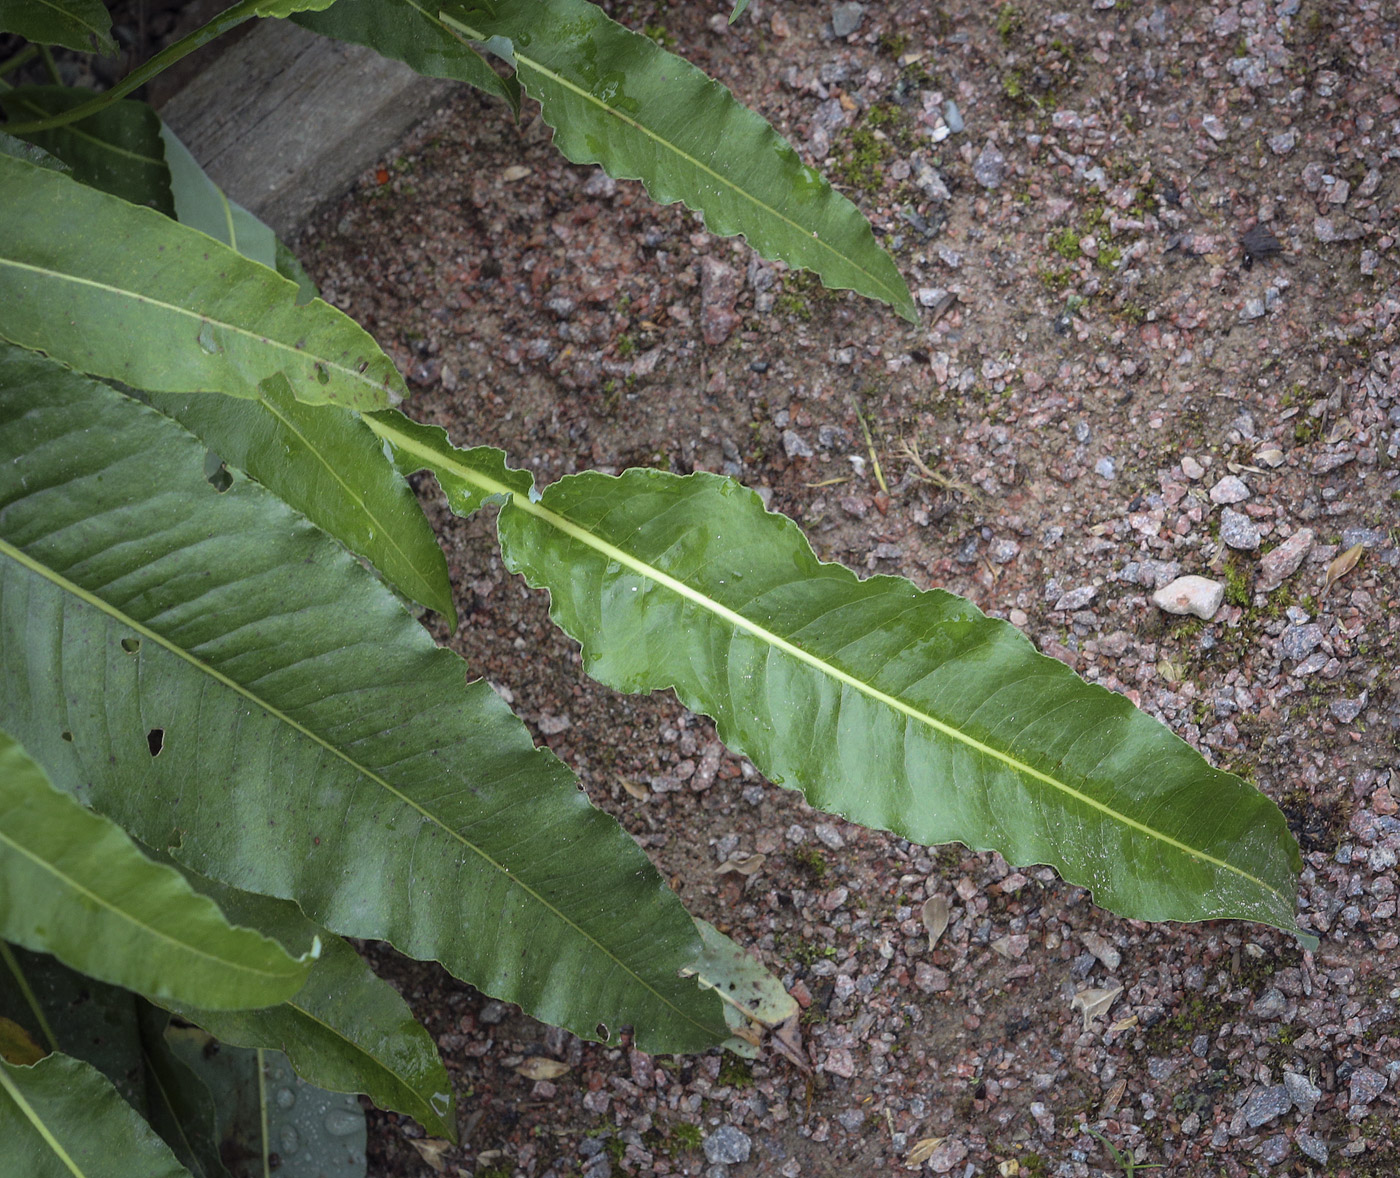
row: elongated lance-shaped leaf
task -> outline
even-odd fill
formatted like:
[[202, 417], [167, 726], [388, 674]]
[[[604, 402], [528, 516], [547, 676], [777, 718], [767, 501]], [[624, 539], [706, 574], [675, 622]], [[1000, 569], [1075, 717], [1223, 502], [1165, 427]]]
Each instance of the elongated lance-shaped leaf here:
[[379, 1107], [411, 1115], [432, 1135], [456, 1140], [455, 1103], [449, 1078], [433, 1041], [392, 986], [377, 977], [346, 942], [317, 927], [291, 902], [241, 891], [191, 874], [190, 881], [232, 918], [289, 944], [303, 943], [309, 936], [320, 936], [324, 950], [302, 991], [282, 1004], [255, 1011], [207, 1011], [181, 1005], [174, 1007], [182, 1017], [202, 1027], [223, 1043], [250, 1048], [271, 1048], [284, 1052], [299, 1076], [316, 1087], [331, 1091], [367, 1094]]
[[439, 436], [400, 427], [398, 414], [378, 414], [370, 424], [395, 447], [401, 468], [434, 470], [455, 510], [472, 510], [488, 497], [505, 498], [498, 529], [507, 566], [550, 592], [552, 618], [581, 644], [585, 671], [607, 685], [632, 693], [673, 687], [685, 705], [713, 716], [727, 745], [750, 756], [774, 781], [801, 788], [813, 805], [926, 844], [958, 841], [977, 849], [995, 849], [1013, 864], [1049, 864], [1108, 909], [1138, 919], [1243, 918], [1297, 932], [1293, 916], [1299, 853], [1280, 810], [1250, 784], [1211, 767], [1190, 746], [1120, 696], [1085, 682], [1057, 661], [1038, 653], [1019, 631], [944, 590], [921, 591], [900, 577], [860, 579], [844, 567], [819, 561], [794, 523], [764, 509], [757, 495], [728, 479], [633, 470], [614, 478], [591, 472], [562, 479], [537, 496], [498, 454], [450, 450]]
[[148, 1116], [151, 1126], [170, 1147], [179, 1162], [197, 1178], [230, 1178], [220, 1156], [217, 1126], [217, 1112], [210, 1089], [171, 1048], [165, 1038], [170, 1019], [169, 1012], [143, 1002], [138, 1009], [137, 1018], [143, 1057]]
[[[23, 137], [70, 165], [73, 179], [136, 204], [145, 205], [174, 216], [170, 177], [159, 118], [148, 104], [122, 100], [85, 119], [51, 130], [31, 133]], [[85, 89], [50, 85], [22, 87], [0, 94], [0, 108], [10, 120], [30, 119], [69, 111], [94, 97]]]
[[518, 116], [521, 98], [520, 86], [514, 75], [502, 78], [482, 55], [463, 35], [443, 24], [438, 15], [441, 5], [435, 0], [340, 0], [324, 11], [298, 13], [293, 18], [294, 22], [318, 34], [374, 49], [383, 56], [403, 62], [422, 75], [460, 81], [506, 100]]
[[230, 200], [208, 176], [188, 149], [167, 124], [161, 123], [159, 129], [168, 168], [174, 215], [181, 223], [204, 233], [246, 257], [270, 268], [277, 268], [276, 237], [272, 229], [236, 202]]
[[540, 101], [544, 119], [556, 129], [555, 144], [572, 162], [601, 164], [612, 177], [642, 180], [652, 198], [663, 204], [682, 201], [702, 215], [709, 230], [720, 235], [742, 234], [761, 255], [814, 271], [828, 287], [854, 290], [888, 304], [911, 323], [918, 320], [912, 298], [892, 259], [876, 243], [870, 224], [784, 141], [770, 125], [697, 68], [617, 24], [587, 0], [511, 0], [507, 3], [446, 5], [443, 22], [514, 63], [525, 92]]
[[6, 1172], [31, 1178], [128, 1178], [138, 1174], [145, 1178], [191, 1178], [170, 1150], [100, 1072], [83, 1061], [55, 1053], [27, 1068], [0, 1061], [0, 1156]]
[[[616, 1041], [622, 1024], [634, 1025], [643, 1050], [691, 1050], [726, 1037], [717, 1001], [677, 975], [699, 950], [693, 923], [642, 853], [611, 818], [590, 807], [566, 766], [534, 746], [524, 726], [484, 681], [465, 685], [465, 664], [432, 640], [370, 573], [257, 484], [239, 479], [221, 495], [204, 480], [204, 447], [156, 411], [41, 359], [9, 348], [0, 354], [0, 718], [52, 777], [142, 840], [207, 877], [297, 902], [310, 918], [339, 934], [388, 940], [408, 954], [437, 960], [476, 987], [583, 1035]], [[163, 730], [159, 756], [151, 757], [150, 731]]]
[[0, 0], [0, 32], [15, 33], [34, 43], [57, 45], [80, 52], [113, 53], [117, 48], [111, 36], [111, 17], [101, 0]]
[[44, 352], [79, 370], [119, 380], [133, 387], [165, 392], [217, 391], [244, 397], [256, 397], [260, 383], [279, 374], [287, 378], [297, 399], [367, 410], [400, 402], [407, 390], [390, 360], [354, 321], [319, 300], [297, 307], [297, 286], [199, 232], [33, 164], [0, 153], [0, 310], [0, 337]]
[[0, 938], [53, 955], [81, 972], [161, 999], [225, 1008], [266, 1006], [289, 999], [304, 985], [319, 945], [298, 960], [257, 930], [232, 926], [213, 901], [195, 892], [175, 868], [150, 861], [115, 824], [56, 789], [26, 752], [7, 734], [0, 731]]

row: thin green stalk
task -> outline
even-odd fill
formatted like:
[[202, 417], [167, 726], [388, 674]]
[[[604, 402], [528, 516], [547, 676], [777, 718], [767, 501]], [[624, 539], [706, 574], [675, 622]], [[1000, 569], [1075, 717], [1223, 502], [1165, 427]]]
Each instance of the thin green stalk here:
[[38, 46], [31, 44], [0, 64], [0, 78], [26, 65], [38, 55], [39, 51]]
[[19, 964], [7, 943], [0, 939], [0, 960], [10, 971], [25, 1001], [34, 1015], [52, 1051], [59, 1051], [59, 1043]]
[[261, 1145], [263, 1178], [270, 1178], [271, 1173], [269, 1135], [268, 1099], [266, 1087], [266, 1069], [265, 1050], [259, 1046], [256, 1054], [261, 1132]]
[[172, 65], [217, 37], [256, 15], [256, 10], [266, 0], [240, 0], [197, 30], [171, 45], [132, 72], [118, 84], [86, 103], [67, 111], [40, 119], [0, 126], [7, 134], [22, 135], [45, 131], [80, 121], [91, 116], [145, 84]]
[[46, 71], [51, 81], [56, 85], [62, 85], [62, 79], [52, 53], [47, 45], [38, 47]]

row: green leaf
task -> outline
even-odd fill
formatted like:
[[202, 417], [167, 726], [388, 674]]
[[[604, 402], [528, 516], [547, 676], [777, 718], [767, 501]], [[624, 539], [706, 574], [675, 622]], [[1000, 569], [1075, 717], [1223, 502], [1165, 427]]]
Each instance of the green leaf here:
[[633, 470], [614, 478], [591, 472], [564, 478], [537, 495], [507, 484], [499, 455], [483, 463], [480, 451], [453, 451], [379, 413], [368, 421], [395, 449], [400, 469], [432, 468], [454, 507], [479, 505], [485, 495], [509, 498], [498, 525], [507, 566], [551, 594], [551, 617], [582, 645], [583, 669], [600, 682], [629, 693], [673, 688], [686, 706], [713, 716], [726, 745], [749, 756], [773, 781], [799, 787], [814, 806], [928, 845], [956, 841], [977, 849], [995, 849], [1015, 865], [1051, 864], [1069, 881], [1093, 889], [1097, 904], [1145, 920], [1248, 919], [1296, 932], [1293, 906], [1300, 855], [1280, 810], [1250, 784], [1213, 768], [1192, 748], [1119, 695], [1085, 682], [1057, 661], [1037, 653], [1021, 633], [941, 589], [922, 592], [900, 577], [859, 579], [849, 569], [817, 560], [795, 523], [765, 510], [756, 494], [725, 478]]
[[81, 53], [96, 51], [102, 54], [116, 53], [116, 46], [111, 36], [111, 19], [102, 0], [0, 0], [0, 32], [14, 33], [38, 44], [60, 45]]
[[71, 174], [72, 170], [70, 166], [48, 152], [42, 149], [8, 134], [0, 130], [0, 153], [61, 173]]
[[296, 284], [298, 288], [296, 302], [298, 306], [304, 305], [319, 297], [319, 290], [296, 256], [281, 240], [277, 239], [275, 243], [275, 268], [283, 277]]
[[488, 8], [481, 4], [451, 5], [441, 14], [446, 24], [512, 61], [525, 91], [541, 103], [544, 120], [556, 129], [555, 144], [572, 162], [601, 164], [615, 178], [641, 179], [652, 198], [663, 204], [679, 200], [703, 215], [708, 230], [721, 235], [743, 234], [759, 254], [816, 272], [827, 287], [854, 290], [889, 304], [910, 323], [918, 320], [913, 300], [891, 257], [877, 245], [869, 222], [815, 170], [806, 166], [770, 125], [697, 68], [617, 24], [587, 0], [514, 0]]
[[169, 1149], [94, 1067], [71, 1057], [54, 1054], [27, 1068], [0, 1061], [0, 1132], [6, 1171], [29, 1178], [128, 1178], [138, 1174], [145, 1178], [191, 1178]]
[[334, 6], [324, 11], [301, 13], [293, 18], [296, 24], [327, 37], [372, 48], [381, 55], [404, 63], [422, 75], [461, 81], [506, 100], [515, 114], [519, 113], [521, 96], [519, 83], [513, 76], [502, 78], [468, 40], [438, 19], [439, 3], [420, 0], [337, 0]]
[[[26, 133], [23, 138], [72, 166], [72, 179], [135, 204], [148, 206], [173, 217], [175, 210], [171, 195], [171, 178], [167, 164], [160, 119], [148, 104], [121, 100], [82, 120], [50, 130]], [[33, 119], [67, 112], [92, 99], [91, 91], [60, 86], [28, 86], [0, 93], [0, 108], [10, 120]]]
[[225, 1043], [248, 1048], [275, 1048], [286, 1054], [298, 1075], [320, 1089], [367, 1094], [377, 1106], [412, 1116], [432, 1135], [456, 1140], [455, 1107], [450, 1080], [433, 1041], [392, 986], [377, 977], [346, 942], [317, 928], [293, 903], [241, 891], [195, 876], [190, 883], [213, 899], [231, 918], [290, 944], [304, 943], [309, 936], [320, 935], [324, 950], [304, 988], [289, 1001], [261, 1010], [215, 1012], [177, 1005], [178, 1013]]
[[714, 990], [723, 1003], [727, 1024], [737, 1034], [723, 1044], [727, 1049], [746, 1058], [756, 1058], [757, 1052], [751, 1036], [743, 1037], [753, 1023], [772, 1029], [800, 1012], [798, 1003], [786, 990], [780, 981], [767, 971], [757, 959], [706, 921], [696, 918], [703, 945], [702, 953], [693, 966], [684, 972], [696, 975], [703, 987]]
[[[643, 854], [611, 818], [590, 807], [567, 768], [534, 745], [524, 727], [485, 682], [466, 683], [462, 659], [439, 648], [370, 573], [257, 484], [241, 479], [220, 495], [204, 479], [204, 447], [159, 413], [39, 358], [10, 349], [0, 355], [0, 718], [58, 783], [79, 783], [78, 797], [197, 872], [242, 888], [295, 900], [311, 919], [343, 935], [387, 940], [413, 956], [436, 959], [476, 987], [582, 1035], [616, 1041], [622, 1024], [634, 1025], [643, 1051], [689, 1051], [724, 1039], [727, 1030], [714, 997], [675, 976], [699, 951], [694, 925]], [[163, 728], [163, 752], [152, 759], [146, 734]]]
[[148, 860], [116, 825], [58, 791], [14, 739], [0, 731], [0, 937], [33, 950], [49, 952], [83, 973], [162, 999], [225, 1008], [268, 1006], [293, 996], [311, 971], [311, 959], [293, 959], [273, 941], [250, 929], [232, 927], [214, 903], [193, 891], [177, 870]]
[[230, 200], [208, 176], [190, 152], [167, 125], [160, 123], [159, 130], [169, 171], [174, 215], [181, 223], [204, 233], [241, 254], [270, 268], [277, 268], [277, 239], [271, 228], [241, 206]]
[[212, 1095], [204, 1081], [171, 1049], [165, 1037], [171, 1019], [166, 1011], [143, 1003], [137, 1012], [145, 1074], [149, 1120], [152, 1127], [170, 1147], [179, 1161], [197, 1178], [228, 1178], [228, 1172], [220, 1159], [217, 1114]]
[[750, 0], [735, 0], [735, 2], [728, 23], [732, 25], [738, 20], [741, 15], [745, 12], [749, 5]]
[[42, 351], [78, 369], [153, 391], [215, 391], [255, 398], [260, 383], [281, 373], [300, 400], [363, 409], [386, 408], [407, 394], [402, 378], [364, 329], [320, 300], [296, 307], [297, 287], [270, 270], [149, 209], [140, 208], [32, 164], [0, 154], [0, 205], [6, 212], [0, 243], [0, 337]]

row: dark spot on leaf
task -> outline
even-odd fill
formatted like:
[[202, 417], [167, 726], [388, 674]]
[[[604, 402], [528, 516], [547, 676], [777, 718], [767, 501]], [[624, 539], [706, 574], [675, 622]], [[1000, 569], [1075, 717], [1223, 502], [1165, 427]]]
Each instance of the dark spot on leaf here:
[[366, 372], [369, 366], [368, 360], [361, 360], [357, 366], [357, 373], [363, 374]]
[[141, 639], [137, 638], [123, 638], [121, 642], [122, 649], [130, 654], [135, 654], [140, 650], [141, 644]]
[[324, 385], [328, 384], [330, 379], [324, 365], [318, 363], [315, 367], [316, 374], [316, 378], [319, 384]]
[[219, 455], [212, 450], [206, 452], [204, 463], [204, 474], [207, 482], [218, 492], [222, 494], [229, 489], [233, 481], [232, 476]]
[[600, 1022], [595, 1026], [595, 1031], [601, 1041], [607, 1042], [609, 1037], [608, 1029], [606, 1025]]
[[72, 743], [74, 739], [72, 732], [65, 729], [61, 734], [61, 738], [67, 742]]
[[152, 757], [158, 756], [163, 749], [164, 741], [164, 730], [161, 728], [153, 728], [147, 734], [148, 748]]

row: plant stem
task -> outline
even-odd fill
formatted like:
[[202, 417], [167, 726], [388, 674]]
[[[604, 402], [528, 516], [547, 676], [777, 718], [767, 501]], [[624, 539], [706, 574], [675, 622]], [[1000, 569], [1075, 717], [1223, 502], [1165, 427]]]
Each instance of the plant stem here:
[[0, 64], [0, 77], [20, 68], [37, 56], [39, 51], [38, 46], [31, 44]]
[[62, 85], [62, 80], [50, 49], [47, 45], [38, 47], [46, 71], [51, 81], [56, 85]]
[[50, 1046], [51, 1051], [59, 1051], [58, 1041], [26, 977], [7, 943], [0, 940], [0, 961], [7, 967], [27, 1005], [28, 1005]]
[[130, 73], [118, 84], [90, 101], [68, 111], [40, 119], [0, 126], [6, 132], [19, 135], [47, 130], [77, 122], [89, 117], [143, 85], [173, 64], [239, 24], [256, 15], [256, 8], [266, 0], [241, 0], [198, 29], [170, 46]]

